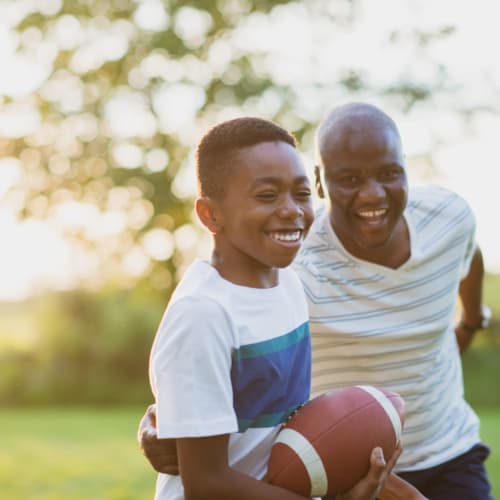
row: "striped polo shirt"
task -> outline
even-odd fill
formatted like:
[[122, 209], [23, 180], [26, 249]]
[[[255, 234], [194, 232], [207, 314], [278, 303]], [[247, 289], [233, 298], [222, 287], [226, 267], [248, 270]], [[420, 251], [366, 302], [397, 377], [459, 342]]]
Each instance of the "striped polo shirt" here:
[[459, 282], [467, 273], [474, 250], [475, 219], [467, 203], [457, 195], [436, 185], [411, 190], [404, 216], [409, 229], [412, 256], [397, 270], [360, 260], [348, 253], [332, 230], [327, 210], [321, 207], [308, 237], [294, 263], [305, 289], [309, 307], [313, 358], [312, 371], [312, 396], [336, 387], [364, 384], [386, 387], [399, 393], [405, 399], [407, 416], [403, 436], [403, 454], [398, 462], [397, 470], [417, 470], [434, 466], [461, 454], [479, 441], [477, 417], [464, 399], [461, 363], [453, 327]]

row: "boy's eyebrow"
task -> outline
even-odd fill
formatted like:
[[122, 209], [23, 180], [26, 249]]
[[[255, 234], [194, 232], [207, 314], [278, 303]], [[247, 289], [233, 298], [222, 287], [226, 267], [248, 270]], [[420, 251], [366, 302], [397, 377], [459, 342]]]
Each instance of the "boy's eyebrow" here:
[[[266, 184], [279, 184], [284, 180], [280, 177], [276, 177], [270, 176], [268, 177], [261, 177], [254, 180], [251, 186], [254, 187], [258, 187], [259, 185]], [[295, 178], [294, 179], [294, 183], [309, 182], [309, 178], [308, 177], [304, 175], [305, 176], [299, 176]]]

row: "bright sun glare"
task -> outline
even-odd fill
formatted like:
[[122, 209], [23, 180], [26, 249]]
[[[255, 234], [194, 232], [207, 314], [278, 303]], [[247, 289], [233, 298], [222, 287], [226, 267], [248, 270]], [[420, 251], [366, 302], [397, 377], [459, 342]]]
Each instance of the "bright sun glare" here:
[[[410, 168], [410, 180], [417, 183], [430, 180], [419, 168], [418, 158], [433, 151], [437, 170], [430, 179], [455, 190], [470, 201], [478, 220], [477, 236], [489, 271], [500, 272], [500, 242], [491, 229], [497, 226], [497, 210], [492, 208], [500, 178], [492, 159], [496, 158], [500, 115], [488, 112], [497, 100], [496, 89], [500, 83], [500, 65], [493, 62], [490, 48], [500, 45], [500, 33], [496, 25], [499, 8], [494, 0], [478, 0], [473, 4], [448, 0], [439, 2], [390, 0], [381, 11], [379, 2], [362, 1], [356, 26], [332, 31], [329, 19], [314, 17], [301, 3], [275, 8], [268, 16], [253, 14], [242, 20], [231, 45], [222, 41], [213, 46], [208, 56], [213, 69], [226, 63], [232, 52], [263, 50], [262, 69], [277, 82], [293, 86], [297, 94], [297, 113], [314, 123], [320, 120], [325, 102], [348, 101], [350, 96], [326, 85], [347, 67], [361, 70], [372, 84], [385, 84], [409, 74], [419, 81], [434, 81], [436, 61], [445, 66], [453, 90], [434, 96], [427, 104], [407, 113], [388, 108], [381, 96], [367, 94], [361, 97], [381, 106], [393, 116], [400, 127]], [[105, 61], [118, 59], [127, 51], [129, 34], [135, 26], [161, 33], [171, 22], [188, 46], [195, 47], [202, 43], [212, 19], [194, 8], [187, 8], [172, 20], [159, 0], [139, 2], [134, 18], [85, 29], [75, 17], [61, 16], [53, 40], [42, 40], [35, 29], [24, 35], [23, 44], [31, 49], [23, 55], [16, 54], [20, 36], [12, 29], [31, 2], [11, 2], [0, 5], [0, 137], [19, 137], [37, 131], [50, 136], [51, 130], [42, 128], [41, 117], [29, 96], [49, 77], [57, 47], [71, 49], [88, 38], [69, 63], [71, 72], [59, 72], [43, 90], [45, 99], [57, 101], [60, 108], [70, 113], [82, 102], [82, 85], [76, 75]], [[66, 231], [79, 229], [97, 243], [120, 244], [117, 234], [133, 219], [139, 225], [152, 209], [147, 203], [134, 201], [133, 193], [114, 188], [114, 206], [106, 213], [89, 204], [69, 202], [56, 209], [48, 221], [17, 221], [14, 213], [24, 201], [6, 192], [25, 180], [18, 159], [8, 157], [0, 160], [0, 232], [2, 236], [0, 267], [0, 300], [17, 300], [45, 287], [68, 288], [76, 279], [97, 272], [96, 258], [69, 244], [62, 235]], [[115, 94], [104, 107], [108, 130], [116, 139], [112, 152], [114, 160], [124, 168], [133, 169], [143, 165], [154, 173], [168, 168], [170, 159], [165, 151], [155, 148], [144, 153], [131, 139], [150, 135], [157, 130], [166, 133], [176, 132], [183, 144], [192, 145], [199, 133], [194, 118], [206, 99], [202, 87], [176, 82], [198, 70], [187, 58], [184, 64], [153, 53], [144, 58], [138, 71], [130, 73], [131, 88]], [[189, 250], [196, 246], [196, 233], [185, 227], [175, 232], [154, 229], [145, 235], [141, 246], [134, 247], [120, 270], [133, 276], [145, 272], [149, 259], [168, 259], [177, 244]], [[433, 51], [424, 58], [404, 35], [416, 30], [444, 25], [456, 26], [456, 32], [433, 45]], [[227, 113], [271, 114], [279, 101], [272, 88], [255, 101], [253, 109], [227, 109]], [[457, 99], [474, 109], [483, 108], [465, 127], [448, 110]], [[139, 90], [145, 78], [157, 77], [165, 81], [153, 97], [154, 116]], [[95, 137], [99, 129], [95, 118], [91, 115], [76, 117], [72, 125], [87, 139]], [[179, 195], [191, 196], [195, 189], [193, 171], [187, 167], [173, 184]], [[50, 167], [53, 173], [62, 173], [70, 166], [63, 156], [52, 159]], [[43, 0], [44, 14], [58, 13], [61, 1], [55, 0]], [[403, 35], [397, 44], [387, 45], [387, 34], [397, 29]], [[313, 163], [313, 144], [303, 145], [307, 163]], [[2, 94], [18, 99], [4, 102]], [[313, 83], [325, 84], [320, 92]], [[201, 83], [205, 75], [197, 74]]]

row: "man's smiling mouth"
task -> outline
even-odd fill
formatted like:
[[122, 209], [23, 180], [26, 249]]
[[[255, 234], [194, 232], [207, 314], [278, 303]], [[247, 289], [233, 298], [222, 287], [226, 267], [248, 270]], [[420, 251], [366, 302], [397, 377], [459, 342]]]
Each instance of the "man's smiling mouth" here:
[[381, 223], [384, 219], [388, 212], [388, 208], [380, 208], [382, 209], [366, 210], [359, 210], [356, 215], [365, 222], [369, 224], [374, 225]]

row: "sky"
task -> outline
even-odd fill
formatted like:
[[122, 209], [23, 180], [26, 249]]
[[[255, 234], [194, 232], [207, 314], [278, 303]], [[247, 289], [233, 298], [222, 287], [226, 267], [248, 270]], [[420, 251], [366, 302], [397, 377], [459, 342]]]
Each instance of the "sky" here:
[[[326, 103], [343, 103], [354, 97], [336, 88], [329, 88], [328, 83], [346, 68], [358, 69], [374, 87], [382, 87], [403, 79], [419, 82], [437, 82], [440, 77], [435, 68], [444, 67], [446, 92], [437, 93], [425, 104], [403, 112], [397, 101], [389, 101], [376, 93], [357, 93], [355, 98], [379, 105], [394, 118], [400, 129], [407, 158], [410, 184], [436, 182], [456, 191], [469, 201], [477, 217], [477, 239], [482, 249], [487, 270], [500, 273], [500, 239], [496, 234], [498, 210], [494, 208], [500, 179], [497, 150], [500, 121], [499, 101], [500, 65], [494, 49], [500, 46], [500, 32], [497, 28], [500, 6], [495, 0], [477, 0], [472, 3], [453, 0], [400, 0], [360, 1], [356, 24], [332, 31], [327, 15], [315, 13], [314, 0], [273, 10], [269, 15], [251, 14], [244, 18], [232, 41], [233, 50], [263, 52], [262, 70], [270, 73], [276, 82], [293, 85], [297, 96], [296, 106], [300, 115], [312, 121], [320, 121]], [[21, 181], [19, 159], [0, 157], [0, 232], [2, 240], [0, 266], [0, 300], [18, 300], [45, 286], [59, 288], [69, 287], [75, 278], [91, 274], [98, 266], [93, 258], [68, 245], [62, 236], [65, 227], [77, 225], [99, 232], [104, 240], [119, 230], [121, 221], [90, 206], [72, 204], [57, 220], [57, 224], [31, 220], [20, 222], [2, 200], [9, 188]], [[30, 59], [16, 56], [17, 40], [11, 29], [20, 10], [11, 8], [14, 2], [4, 2], [0, 7], [0, 135], [28, 133], [39, 125], [39, 117], [26, 97], [41, 84], [50, 72], [51, 47], [40, 43]], [[190, 137], [192, 121], [204, 100], [198, 89], [180, 83], [158, 94], [155, 104], [165, 130], [180, 130], [180, 136]], [[108, 104], [109, 122], [117, 135], [130, 136], [155, 126], [142, 103], [123, 95]], [[183, 227], [177, 235], [155, 234], [149, 236], [145, 246], [151, 254], [167, 256], [175, 243], [191, 249], [196, 243], [196, 234]], [[170, 21], [157, 0], [137, 0], [138, 8], [133, 23], [159, 32]], [[74, 64], [90, 64], [92, 52], [116, 59], [126, 48], [126, 40], [107, 33]], [[180, 33], [195, 44], [207, 27], [207, 19], [188, 9], [176, 22]], [[454, 33], [433, 44], [429, 51], [416, 46], [411, 35], [417, 29], [430, 29], [445, 25], [455, 25]], [[113, 153], [132, 168], [142, 159], [139, 153], [125, 143]], [[195, 192], [192, 170], [187, 169], [176, 183], [179, 193], [188, 197]], [[277, 102], [271, 90], [254, 105], [253, 114], [269, 113]], [[484, 109], [465, 124], [452, 111], [456, 103], [467, 107]], [[164, 169], [169, 160], [162, 151], [151, 151], [147, 159], [150, 169]], [[140, 274], [146, 267], [146, 255], [130, 257], [128, 272]], [[60, 26], [60, 43], [72, 44], [75, 31], [68, 20]], [[311, 140], [302, 146], [306, 165], [314, 164], [314, 146]], [[59, 0], [44, 0], [39, 3], [48, 12], [56, 12], [60, 5]], [[214, 48], [214, 65], [228, 56], [226, 46]], [[67, 102], [68, 110], [78, 97], [78, 82], [73, 82]], [[432, 152], [435, 170], [431, 172], [423, 165], [421, 159]], [[15, 106], [6, 106], [1, 94], [22, 97]], [[343, 1], [329, 2], [336, 14], [342, 14]], [[390, 32], [399, 32], [398, 43], [388, 43]], [[88, 133], [94, 133], [92, 120], [87, 121]], [[156, 69], [159, 61], [145, 61]], [[124, 123], [130, 123], [135, 129], [124, 129]], [[58, 94], [58, 88], [47, 89]], [[241, 110], [227, 109], [234, 114]]]

